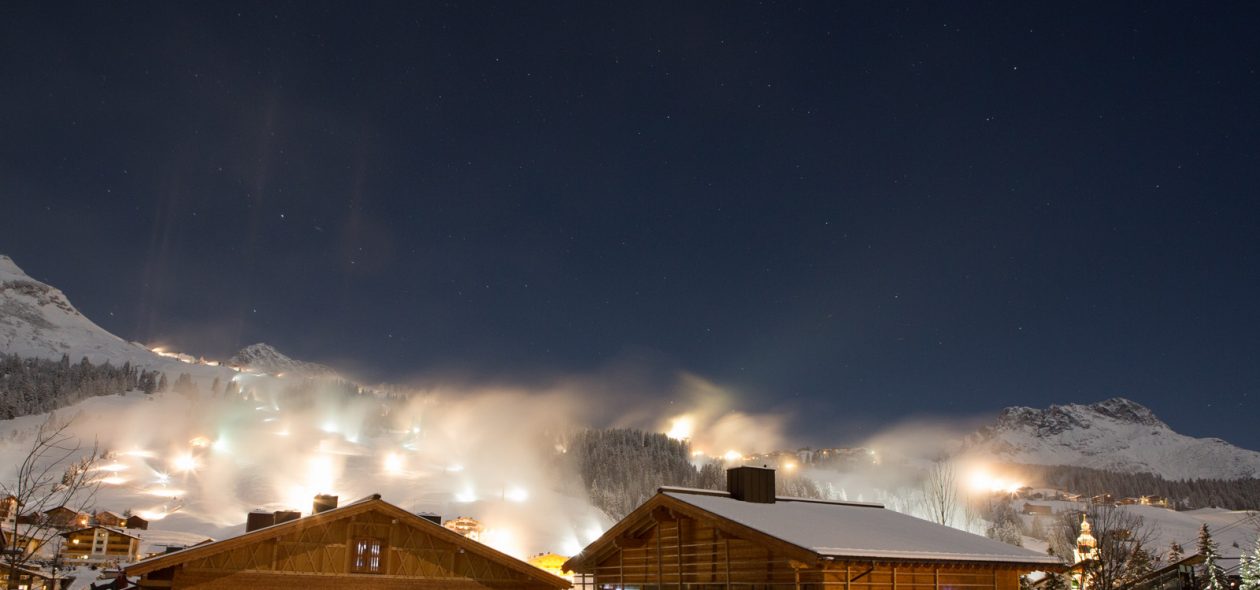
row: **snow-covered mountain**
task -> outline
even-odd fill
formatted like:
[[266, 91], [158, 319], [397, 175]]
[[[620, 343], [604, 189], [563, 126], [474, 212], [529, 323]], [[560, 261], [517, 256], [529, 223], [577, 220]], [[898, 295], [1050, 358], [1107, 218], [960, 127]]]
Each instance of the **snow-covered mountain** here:
[[199, 374], [222, 371], [211, 367], [193, 367], [173, 359], [160, 356], [138, 344], [124, 340], [97, 325], [77, 310], [60, 290], [30, 277], [7, 256], [0, 255], [0, 353], [15, 354], [24, 357], [58, 359], [65, 353], [75, 362], [84, 357], [97, 364], [108, 361], [116, 365], [131, 362], [134, 366]]
[[1071, 465], [1131, 473], [1150, 472], [1171, 479], [1209, 478], [1232, 479], [1260, 477], [1260, 452], [1243, 449], [1216, 438], [1195, 438], [1177, 433], [1142, 405], [1124, 398], [1115, 398], [1092, 404], [1053, 405], [1046, 409], [1011, 407], [1002, 411], [996, 423], [968, 437], [964, 443], [963, 454], [985, 456], [1011, 462], [1047, 465]]
[[337, 377], [336, 371], [324, 365], [296, 360], [285, 355], [270, 345], [263, 343], [256, 343], [243, 348], [227, 361], [227, 365], [240, 369], [277, 375], [299, 375], [315, 377]]

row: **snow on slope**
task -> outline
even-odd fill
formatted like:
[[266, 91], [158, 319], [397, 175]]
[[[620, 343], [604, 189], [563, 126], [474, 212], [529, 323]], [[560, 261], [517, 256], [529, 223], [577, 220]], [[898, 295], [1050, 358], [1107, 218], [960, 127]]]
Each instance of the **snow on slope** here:
[[996, 424], [971, 435], [964, 443], [963, 454], [986, 456], [1010, 462], [1049, 465], [1072, 465], [1130, 473], [1149, 472], [1171, 479], [1207, 478], [1234, 479], [1260, 477], [1260, 452], [1243, 449], [1216, 438], [1194, 438], [1177, 433], [1144, 406], [1122, 397], [1093, 404], [1053, 405], [1044, 410], [1025, 407], [1008, 408], [1002, 412]]
[[195, 376], [230, 375], [230, 371], [206, 366], [191, 365], [157, 355], [142, 346], [118, 337], [97, 325], [77, 310], [60, 290], [30, 277], [7, 256], [0, 255], [0, 353], [39, 358], [57, 359], [68, 353], [73, 363], [86, 356], [93, 363], [110, 362], [117, 366], [129, 361], [135, 366], [177, 372], [187, 372]]
[[337, 376], [336, 372], [327, 366], [293, 359], [285, 355], [270, 345], [263, 343], [256, 343], [240, 350], [226, 363], [230, 366], [250, 371], [273, 374], [298, 374], [306, 376], [331, 377]]

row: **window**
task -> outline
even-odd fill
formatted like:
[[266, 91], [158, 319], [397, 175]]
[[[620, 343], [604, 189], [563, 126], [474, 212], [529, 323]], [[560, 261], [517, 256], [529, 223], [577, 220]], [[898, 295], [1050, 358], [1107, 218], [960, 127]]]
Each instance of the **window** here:
[[382, 543], [379, 539], [365, 538], [353, 540], [352, 549], [352, 558], [351, 571], [357, 573], [382, 573]]

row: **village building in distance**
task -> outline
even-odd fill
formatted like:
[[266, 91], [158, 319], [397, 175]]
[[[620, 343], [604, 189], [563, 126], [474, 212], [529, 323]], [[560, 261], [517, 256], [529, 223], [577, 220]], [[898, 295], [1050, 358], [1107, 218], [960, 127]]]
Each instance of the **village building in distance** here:
[[281, 589], [312, 590], [353, 588], [365, 590], [442, 589], [485, 589], [560, 590], [571, 587], [569, 582], [393, 505], [376, 495], [339, 507], [335, 497], [324, 497], [311, 515], [257, 528], [233, 538], [204, 544], [141, 561], [125, 568], [127, 576], [139, 576], [139, 589], [192, 589], [205, 590], [249, 588], [263, 590]]
[[1018, 590], [1020, 574], [1032, 571], [1062, 571], [1066, 567], [1056, 558], [884, 509], [882, 505], [775, 497], [774, 469], [740, 467], [728, 470], [728, 492], [665, 487], [563, 566], [564, 570], [591, 577], [594, 587], [709, 590], [740, 588], [778, 588], [853, 590], [934, 590], [963, 587], [973, 590]]
[[115, 562], [132, 562], [138, 558], [141, 538], [114, 527], [95, 525], [86, 528], [60, 533], [66, 539], [62, 547], [62, 555], [67, 559], [84, 561], [90, 563]]

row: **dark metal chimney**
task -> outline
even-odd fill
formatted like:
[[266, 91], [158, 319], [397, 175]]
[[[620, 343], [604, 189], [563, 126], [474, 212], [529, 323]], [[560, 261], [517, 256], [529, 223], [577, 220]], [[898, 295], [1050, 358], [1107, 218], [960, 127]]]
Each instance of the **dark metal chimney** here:
[[775, 503], [775, 469], [748, 466], [734, 467], [727, 470], [727, 489], [731, 498], [745, 502], [764, 503]]
[[275, 523], [274, 513], [256, 510], [247, 514], [247, 519], [245, 532], [250, 532], [271, 526]]
[[319, 494], [315, 496], [313, 506], [312, 514], [318, 514], [325, 511], [337, 508], [338, 504], [338, 496], [334, 495]]

